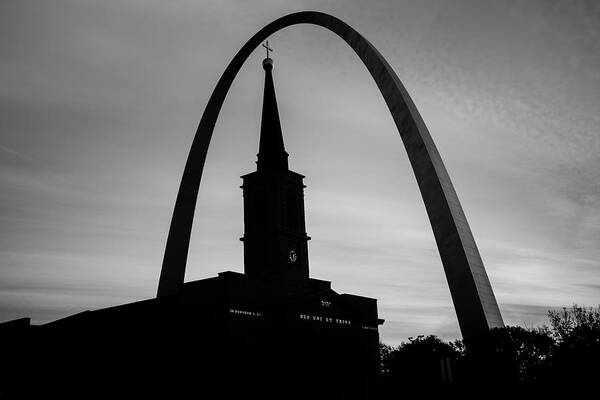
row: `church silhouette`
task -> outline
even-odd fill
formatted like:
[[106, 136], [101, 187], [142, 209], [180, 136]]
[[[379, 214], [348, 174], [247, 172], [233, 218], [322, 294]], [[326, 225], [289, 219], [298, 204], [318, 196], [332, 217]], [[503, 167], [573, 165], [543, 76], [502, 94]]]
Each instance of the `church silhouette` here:
[[244, 220], [244, 273], [225, 271], [215, 277], [185, 283], [179, 293], [99, 310], [87, 311], [41, 325], [33, 325], [25, 318], [0, 324], [0, 336], [4, 350], [0, 393], [15, 398], [39, 396], [83, 397], [96, 396], [120, 397], [125, 394], [134, 395], [190, 396], [208, 398], [371, 398], [375, 390], [379, 367], [379, 320], [376, 299], [335, 292], [328, 281], [309, 278], [308, 239], [305, 222], [303, 176], [289, 169], [273, 83], [273, 60], [267, 55], [262, 64], [265, 72], [265, 80], [257, 170], [243, 176]]

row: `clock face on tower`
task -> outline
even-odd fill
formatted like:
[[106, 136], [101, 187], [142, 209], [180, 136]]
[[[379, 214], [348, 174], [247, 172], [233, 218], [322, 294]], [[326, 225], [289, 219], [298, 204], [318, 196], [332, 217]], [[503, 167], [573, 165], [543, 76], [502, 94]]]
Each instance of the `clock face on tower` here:
[[289, 253], [289, 258], [291, 262], [296, 262], [297, 258], [297, 255], [295, 251], [294, 250], [290, 250]]

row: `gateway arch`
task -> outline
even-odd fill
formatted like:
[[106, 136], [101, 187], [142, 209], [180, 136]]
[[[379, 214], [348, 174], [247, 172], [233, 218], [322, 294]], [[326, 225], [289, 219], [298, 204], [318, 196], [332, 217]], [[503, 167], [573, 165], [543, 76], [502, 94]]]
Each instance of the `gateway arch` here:
[[299, 24], [313, 24], [327, 29], [339, 36], [354, 50], [369, 71], [385, 100], [403, 142], [420, 190], [433, 231], [453, 301], [462, 335], [465, 340], [476, 340], [487, 336], [490, 328], [503, 326], [502, 318], [491, 286], [474, 239], [454, 188], [439, 153], [427, 128], [405, 88], [389, 64], [372, 44], [346, 23], [328, 14], [307, 11], [290, 14], [273, 21], [252, 36], [233, 58], [219, 80], [203, 113], [188, 156], [173, 213], [160, 276], [157, 297], [161, 298], [177, 294], [183, 285], [188, 251], [196, 202], [206, 157], [214, 127], [224, 100], [236, 75], [253, 50], [274, 33], [289, 26]]

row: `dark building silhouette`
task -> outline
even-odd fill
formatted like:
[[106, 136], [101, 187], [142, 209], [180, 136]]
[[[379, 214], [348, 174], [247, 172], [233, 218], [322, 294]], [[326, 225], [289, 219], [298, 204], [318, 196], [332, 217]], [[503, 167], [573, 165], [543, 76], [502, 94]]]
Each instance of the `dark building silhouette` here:
[[243, 176], [244, 216], [244, 273], [222, 272], [216, 277], [185, 283], [181, 293], [94, 311], [87, 311], [37, 327], [22, 319], [0, 324], [0, 336], [4, 357], [0, 391], [8, 397], [30, 397], [34, 395], [56, 395], [74, 397], [136, 395], [193, 396], [201, 398], [372, 398], [379, 369], [378, 326], [384, 322], [378, 318], [376, 299], [334, 292], [330, 282], [309, 278], [308, 239], [305, 223], [302, 175], [289, 170], [273, 83], [273, 61], [268, 58], [263, 61], [265, 82], [259, 151], [256, 171]]

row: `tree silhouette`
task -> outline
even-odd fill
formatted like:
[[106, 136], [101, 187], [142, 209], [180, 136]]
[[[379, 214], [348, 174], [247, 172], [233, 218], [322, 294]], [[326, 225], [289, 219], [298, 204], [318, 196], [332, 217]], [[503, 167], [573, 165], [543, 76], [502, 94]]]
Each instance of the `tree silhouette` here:
[[547, 327], [528, 329], [517, 326], [505, 326], [507, 327], [493, 329], [491, 333], [494, 348], [496, 356], [496, 362], [500, 364], [497, 369], [503, 372], [504, 378], [509, 381], [516, 382], [536, 383], [547, 376], [550, 368], [552, 355], [556, 345]]
[[552, 377], [575, 382], [588, 379], [595, 379], [598, 371], [597, 365], [600, 359], [600, 307], [580, 307], [574, 305], [569, 309], [565, 308], [561, 311], [549, 311], [549, 316], [551, 333], [556, 343], [556, 348], [553, 355]]
[[453, 368], [462, 355], [462, 344], [458, 342], [446, 343], [434, 335], [425, 336], [421, 335], [415, 338], [410, 337], [408, 342], [402, 342], [396, 349], [385, 345], [381, 346], [382, 357], [381, 362], [383, 383], [387, 390], [400, 387], [416, 387], [435, 388], [454, 379]]
[[[530, 328], [512, 326], [492, 329], [486, 348], [490, 352], [483, 354], [477, 354], [480, 349], [465, 346], [461, 341], [445, 342], [433, 335], [410, 338], [395, 348], [384, 344], [380, 344], [382, 390], [389, 394], [401, 387], [438, 388], [448, 384], [471, 385], [474, 377], [490, 375], [499, 382], [547, 389], [554, 386], [552, 382], [573, 383], [594, 379], [598, 368], [593, 365], [600, 361], [600, 307], [579, 307], [575, 305], [570, 308], [564, 308], [560, 311], [552, 310], [548, 312], [549, 326]], [[482, 362], [486, 364], [484, 369]]]

